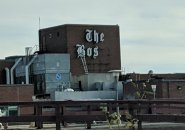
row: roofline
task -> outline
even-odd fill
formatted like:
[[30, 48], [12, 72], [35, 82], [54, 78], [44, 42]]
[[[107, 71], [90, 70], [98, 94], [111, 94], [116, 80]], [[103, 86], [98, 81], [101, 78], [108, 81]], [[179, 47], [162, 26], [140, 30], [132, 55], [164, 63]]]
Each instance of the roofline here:
[[119, 25], [118, 24], [114, 25], [108, 25], [94, 24], [62, 24], [64, 25], [59, 25], [45, 28], [39, 29], [39, 31], [49, 29], [61, 27], [74, 26], [105, 26], [107, 27], [110, 26], [108, 27], [117, 26], [119, 27]]

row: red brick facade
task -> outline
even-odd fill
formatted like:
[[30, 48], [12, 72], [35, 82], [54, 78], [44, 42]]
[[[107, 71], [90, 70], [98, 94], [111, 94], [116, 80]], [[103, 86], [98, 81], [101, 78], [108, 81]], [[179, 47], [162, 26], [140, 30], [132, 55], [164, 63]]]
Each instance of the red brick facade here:
[[[32, 97], [34, 94], [34, 86], [32, 85], [21, 85], [18, 84], [14, 85], [0, 85], [0, 102], [19, 102], [26, 101], [24, 102], [32, 101]], [[24, 114], [33, 113], [33, 108], [25, 107], [27, 108], [20, 108], [20, 114]]]
[[[156, 85], [156, 98], [185, 98], [184, 91], [185, 93], [185, 74], [156, 74], [152, 75], [144, 74], [138, 74], [132, 73], [131, 75], [130, 73], [130, 77], [134, 82], [138, 82], [138, 84], [145, 83], [147, 87], [151, 90], [151, 85], [154, 84]], [[126, 89], [126, 91], [128, 94], [131, 90], [130, 91]], [[129, 87], [129, 83], [127, 86]]]
[[[130, 78], [134, 80], [132, 81], [137, 84], [139, 87], [144, 83], [146, 84], [147, 90], [153, 92], [151, 86], [151, 85], [155, 84], [156, 86], [156, 99], [185, 99], [185, 93], [184, 95], [185, 89], [185, 74], [156, 74], [152, 75], [144, 74], [138, 74], [132, 73], [131, 75], [130, 73]], [[184, 114], [185, 112], [185, 110], [183, 109], [177, 109], [165, 108], [161, 108], [159, 109], [155, 109], [156, 113], [161, 113], [165, 114], [174, 113]], [[125, 97], [129, 98], [133, 98], [135, 95], [136, 89], [133, 88], [131, 83], [126, 83], [124, 86], [125, 93]], [[154, 98], [153, 95], [150, 95], [145, 98], [153, 99]]]
[[[83, 45], [85, 46], [86, 54], [89, 53], [89, 55], [93, 54], [94, 49], [97, 47], [98, 49], [98, 56], [94, 59], [93, 56], [86, 56], [86, 61], [89, 73], [100, 73], [107, 72], [110, 70], [116, 70], [121, 69], [120, 47], [119, 26], [115, 25], [60, 25], [62, 26], [50, 27], [52, 28], [41, 29], [39, 32], [39, 39], [40, 53], [70, 53], [71, 71], [73, 75], [84, 74], [84, 70], [81, 59], [79, 57], [78, 59], [77, 50], [77, 44]], [[98, 37], [99, 42], [97, 43], [94, 41], [89, 42], [86, 38], [86, 33], [87, 29], [91, 30], [93, 32], [92, 34], [92, 38], [93, 36], [94, 38], [95, 32]], [[101, 42], [100, 41], [101, 34], [103, 38]], [[86, 49], [90, 48], [88, 51]]]

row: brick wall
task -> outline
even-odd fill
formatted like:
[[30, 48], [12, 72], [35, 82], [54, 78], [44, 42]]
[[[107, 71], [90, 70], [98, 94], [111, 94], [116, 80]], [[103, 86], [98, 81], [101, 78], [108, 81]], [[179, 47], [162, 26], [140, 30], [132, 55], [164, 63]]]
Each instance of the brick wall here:
[[[154, 84], [156, 85], [156, 98], [159, 99], [184, 99], [185, 97], [185, 78], [185, 74], [155, 74], [151, 79], [150, 78], [151, 77], [147, 74], [136, 74], [132, 73], [130, 77], [132, 78], [134, 82], [145, 82], [146, 86], [151, 88], [151, 85]], [[180, 114], [185, 113], [185, 110], [183, 109], [162, 108], [161, 108], [160, 109], [156, 109], [156, 112], [159, 113], [167, 114], [170, 113], [178, 113]], [[135, 93], [136, 89], [135, 91], [133, 88], [128, 82], [125, 86], [125, 90], [126, 96], [131, 97], [131, 96], [133, 97]], [[150, 82], [147, 82], [147, 81], [149, 78], [150, 80]], [[152, 99], [153, 99], [153, 97], [149, 97]]]
[[[115, 25], [72, 25], [68, 24], [70, 25], [64, 25], [43, 29], [42, 28], [39, 32], [39, 39], [40, 53], [70, 53], [71, 71], [73, 75], [84, 74], [84, 70], [81, 59], [77, 57], [77, 49], [76, 44], [84, 45], [86, 51], [88, 47], [89, 48], [94, 49], [92, 48], [98, 47], [98, 55], [95, 60], [92, 56], [86, 56], [86, 62], [88, 69], [89, 73], [102, 73], [107, 72], [110, 70], [120, 70], [121, 68], [120, 46], [119, 26]], [[97, 43], [91, 42], [87, 42], [85, 38], [85, 30], [88, 29], [95, 30], [99, 33], [104, 33], [105, 37], [103, 42]]]
[[[185, 98], [184, 91], [185, 93], [185, 74], [156, 74], [151, 77], [147, 74], [139, 74], [133, 73], [131, 74], [130, 75], [131, 79], [136, 82], [145, 82], [148, 87], [149, 87], [153, 84], [155, 84], [157, 88], [156, 89], [156, 97], [159, 98]], [[147, 83], [147, 80], [150, 79], [149, 83]]]
[[[32, 97], [34, 94], [34, 86], [32, 85], [22, 85], [16, 84], [14, 85], [0, 85], [0, 102], [19, 102], [26, 101], [24, 102], [31, 101], [32, 101]], [[28, 114], [33, 113], [33, 108], [27, 107], [25, 108], [20, 108], [19, 111], [20, 109], [20, 114]]]

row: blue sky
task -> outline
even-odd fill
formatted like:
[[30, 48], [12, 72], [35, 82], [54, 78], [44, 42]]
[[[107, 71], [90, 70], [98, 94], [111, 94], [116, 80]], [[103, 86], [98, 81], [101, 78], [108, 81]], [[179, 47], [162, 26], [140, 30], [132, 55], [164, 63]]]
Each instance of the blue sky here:
[[0, 58], [2, 59], [5, 57], [13, 55], [23, 55], [25, 50], [24, 48], [29, 46], [33, 47], [38, 41], [39, 16], [41, 20], [40, 28], [44, 28], [64, 24], [97, 24], [114, 25], [118, 24], [120, 27], [120, 36], [122, 64], [122, 67], [125, 68], [126, 73], [134, 72], [139, 73], [146, 73], [150, 70], [152, 70], [156, 73], [184, 73], [185, 71], [185, 28], [185, 0], [92, 0], [38, 0], [0, 0], [0, 18], [1, 16], [0, 25]]

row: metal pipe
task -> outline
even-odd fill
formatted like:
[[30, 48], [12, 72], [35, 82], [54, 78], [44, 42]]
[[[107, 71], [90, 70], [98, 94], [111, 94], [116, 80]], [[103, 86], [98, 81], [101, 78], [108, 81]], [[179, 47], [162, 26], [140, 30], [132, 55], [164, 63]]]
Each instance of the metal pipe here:
[[36, 58], [37, 58], [38, 54], [35, 54], [33, 58], [31, 60], [25, 67], [25, 79], [26, 77], [25, 81], [26, 79], [26, 84], [29, 84], [29, 68], [32, 63], [33, 63]]
[[9, 68], [6, 67], [5, 69], [6, 73], [6, 84], [10, 84], [10, 75]]
[[19, 58], [13, 66], [10, 71], [11, 71], [11, 84], [14, 84], [14, 78], [13, 71], [21, 60], [23, 59], [21, 58]]

